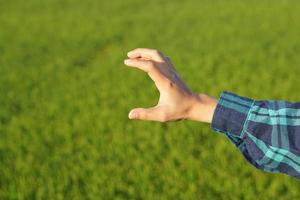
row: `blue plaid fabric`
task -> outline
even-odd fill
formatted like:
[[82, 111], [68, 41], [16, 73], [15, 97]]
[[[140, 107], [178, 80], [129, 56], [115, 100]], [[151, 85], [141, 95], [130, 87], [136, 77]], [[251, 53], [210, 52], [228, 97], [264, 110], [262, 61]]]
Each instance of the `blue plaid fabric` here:
[[214, 114], [211, 126], [213, 130], [223, 133], [231, 140], [249, 162], [257, 168], [270, 172], [277, 172], [284, 173], [300, 179], [300, 102], [294, 103], [285, 101], [263, 100], [256, 100], [241, 96], [228, 92], [223, 92], [220, 97]]

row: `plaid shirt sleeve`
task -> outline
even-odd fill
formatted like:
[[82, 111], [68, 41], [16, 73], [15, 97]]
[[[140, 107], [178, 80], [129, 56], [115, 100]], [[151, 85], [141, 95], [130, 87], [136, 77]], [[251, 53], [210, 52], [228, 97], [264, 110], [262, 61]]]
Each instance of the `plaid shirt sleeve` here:
[[214, 114], [211, 126], [213, 130], [224, 134], [231, 140], [244, 156], [246, 160], [259, 169], [270, 172], [277, 172], [284, 173], [300, 179], [300, 102], [294, 103], [285, 101], [263, 100], [256, 100], [241, 96], [228, 92], [223, 92], [220, 97]]

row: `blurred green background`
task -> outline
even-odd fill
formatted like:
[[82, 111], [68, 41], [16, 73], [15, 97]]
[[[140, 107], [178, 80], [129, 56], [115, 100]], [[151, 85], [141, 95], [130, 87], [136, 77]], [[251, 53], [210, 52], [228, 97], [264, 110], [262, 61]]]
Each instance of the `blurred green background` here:
[[273, 174], [260, 171], [251, 166], [224, 135], [213, 132], [207, 124], [188, 121], [165, 123], [130, 121], [127, 117], [128, 111], [135, 107], [147, 107], [156, 104], [159, 94], [146, 73], [126, 67], [123, 63], [128, 51], [138, 47], [157, 48], [171, 58], [181, 76], [194, 91], [205, 93], [218, 97], [225, 90], [258, 99], [282, 99], [292, 101], [299, 101], [300, 47], [300, 2], [292, 0], [255, 0], [251, 1], [231, 0], [149, 0], [84, 0], [16, 0], [8, 1], [0, 0], [0, 199], [209, 199], [299, 199], [300, 193], [297, 179], [281, 174]]

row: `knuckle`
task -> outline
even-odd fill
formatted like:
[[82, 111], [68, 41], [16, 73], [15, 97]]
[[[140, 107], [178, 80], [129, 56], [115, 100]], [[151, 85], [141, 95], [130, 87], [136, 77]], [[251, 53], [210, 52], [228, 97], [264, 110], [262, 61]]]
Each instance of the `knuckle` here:
[[147, 118], [147, 113], [143, 110], [141, 110], [138, 114], [137, 119], [142, 120], [143, 120]]
[[142, 113], [138, 113], [136, 116], [136, 119], [140, 119], [139, 120], [143, 119], [143, 114]]

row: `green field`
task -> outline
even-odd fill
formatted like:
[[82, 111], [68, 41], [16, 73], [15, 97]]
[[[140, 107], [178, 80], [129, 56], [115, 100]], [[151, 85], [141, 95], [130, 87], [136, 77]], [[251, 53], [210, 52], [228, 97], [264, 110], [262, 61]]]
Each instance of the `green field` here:
[[173, 199], [241, 199], [245, 200], [260, 199], [300, 199], [300, 181], [282, 174], [273, 174], [260, 171], [248, 163], [230, 141], [224, 136], [211, 130], [209, 125], [190, 121], [164, 123], [132, 121], [127, 118], [128, 111], [135, 107], [147, 107], [156, 104], [159, 93], [146, 73], [126, 67], [123, 63], [127, 52], [137, 47], [157, 48], [171, 58], [181, 76], [193, 90], [218, 97], [225, 90], [258, 99], [280, 99], [295, 101], [300, 100], [300, 2], [293, 0], [255, 0], [251, 1], [233, 0], [166, 0], [162, 1], [128, 0], [72, 0], [18, 0], [8, 1], [0, 0], [0, 199]]

